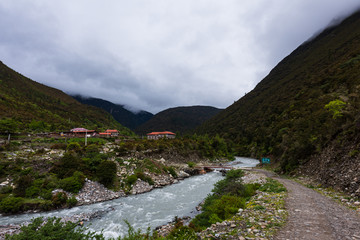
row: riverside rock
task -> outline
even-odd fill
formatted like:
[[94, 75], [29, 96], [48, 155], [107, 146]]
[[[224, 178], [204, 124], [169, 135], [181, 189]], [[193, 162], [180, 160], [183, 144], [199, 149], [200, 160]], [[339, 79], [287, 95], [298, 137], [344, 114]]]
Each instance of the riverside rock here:
[[90, 204], [98, 202], [100, 202], [117, 198], [126, 196], [126, 195], [123, 191], [115, 192], [111, 190], [108, 189], [101, 184], [97, 182], [94, 182], [88, 179], [86, 179], [83, 187], [80, 191], [76, 196], [77, 201], [78, 199], [78, 205]]
[[137, 179], [137, 180], [133, 186], [131, 191], [129, 192], [132, 194], [139, 194], [151, 191], [153, 188], [153, 186], [152, 186], [147, 182], [140, 180], [142, 179]]

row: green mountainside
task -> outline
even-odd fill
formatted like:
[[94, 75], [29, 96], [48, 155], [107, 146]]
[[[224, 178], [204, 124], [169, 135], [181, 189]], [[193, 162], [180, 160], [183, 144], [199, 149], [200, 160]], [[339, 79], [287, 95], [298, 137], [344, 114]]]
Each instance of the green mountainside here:
[[43, 85], [21, 75], [0, 62], [0, 128], [0, 132], [6, 132], [8, 127], [21, 131], [26, 130], [43, 131], [68, 130], [74, 127], [86, 127], [91, 129], [112, 128], [118, 129], [124, 133], [129, 134], [129, 130], [122, 126], [117, 122], [106, 112], [100, 109], [90, 106], [82, 104], [60, 90]]
[[359, 153], [360, 141], [360, 97], [360, 12], [356, 12], [336, 26], [330, 27], [314, 38], [304, 43], [283, 60], [250, 92], [216, 116], [204, 124], [198, 129], [198, 133], [219, 134], [223, 137], [230, 139], [239, 145], [238, 151], [241, 155], [257, 157], [269, 156], [273, 160], [279, 163], [280, 170], [284, 172], [290, 172], [300, 165], [306, 165], [312, 163], [312, 168], [317, 168], [323, 160], [319, 157], [324, 153], [325, 149], [337, 149], [327, 167], [346, 161], [358, 162], [360, 167]]
[[90, 105], [103, 109], [112, 115], [116, 121], [117, 121], [124, 126], [129, 128], [133, 130], [150, 119], [153, 115], [154, 114], [144, 111], [140, 111], [135, 113], [128, 110], [122, 105], [116, 104], [113, 103], [102, 99], [94, 98], [89, 97], [89, 98], [77, 95], [78, 96], [73, 96], [75, 99], [84, 104]]
[[135, 132], [139, 134], [144, 134], [155, 131], [171, 131], [175, 133], [178, 132], [184, 134], [188, 133], [192, 131], [199, 126], [205, 121], [214, 116], [222, 110], [214, 107], [206, 106], [192, 106], [190, 107], [181, 107], [171, 108], [158, 113], [152, 118], [137, 128]]

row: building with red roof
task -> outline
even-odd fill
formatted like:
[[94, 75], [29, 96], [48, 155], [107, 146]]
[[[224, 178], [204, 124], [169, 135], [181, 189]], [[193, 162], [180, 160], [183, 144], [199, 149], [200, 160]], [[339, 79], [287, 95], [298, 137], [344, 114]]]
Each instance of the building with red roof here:
[[113, 137], [115, 137], [119, 135], [118, 129], [117, 131], [116, 129], [114, 130], [108, 129], [104, 132], [99, 133], [100, 136]]
[[162, 138], [167, 138], [171, 139], [176, 137], [176, 134], [172, 132], [168, 131], [163, 131], [165, 132], [152, 132], [147, 134], [147, 138], [152, 140], [156, 140]]
[[95, 134], [95, 130], [90, 130], [83, 128], [75, 128], [70, 130], [70, 134], [71, 134], [78, 137], [82, 137], [86, 135], [90, 136]]

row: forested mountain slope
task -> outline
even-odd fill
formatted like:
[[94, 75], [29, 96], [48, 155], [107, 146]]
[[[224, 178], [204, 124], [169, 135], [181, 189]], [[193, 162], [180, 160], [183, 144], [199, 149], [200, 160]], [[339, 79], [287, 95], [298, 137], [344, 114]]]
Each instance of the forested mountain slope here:
[[76, 98], [75, 99], [84, 104], [85, 104], [97, 107], [103, 109], [112, 115], [116, 121], [117, 121], [124, 126], [129, 128], [133, 130], [153, 117], [153, 114], [145, 111], [140, 111], [135, 113], [128, 110], [122, 105], [117, 104], [101, 99], [89, 97], [89, 98], [78, 95], [72, 97]]
[[116, 128], [126, 133], [130, 133], [130, 131], [122, 126], [113, 119], [109, 114], [102, 110], [94, 107], [82, 104], [60, 90], [43, 85], [21, 75], [0, 62], [0, 116], [2, 131], [6, 131], [8, 127], [18, 130], [50, 131], [57, 130], [69, 130], [70, 128], [84, 126], [92, 129], [103, 128]]
[[152, 118], [148, 121], [137, 128], [135, 131], [140, 134], [145, 134], [154, 131], [169, 131], [183, 133], [188, 133], [192, 131], [199, 126], [205, 121], [212, 117], [222, 110], [214, 107], [206, 106], [191, 106], [189, 107], [181, 107], [171, 108], [158, 113]]
[[[328, 183], [331, 176], [330, 168], [334, 167], [335, 172], [342, 168], [342, 173], [337, 175], [349, 175], [349, 184], [355, 181], [353, 189], [359, 187], [360, 179], [354, 179], [355, 174], [348, 174], [348, 171], [360, 171], [359, 149], [360, 143], [360, 36], [360, 12], [356, 12], [338, 25], [327, 29], [313, 39], [301, 45], [287, 57], [280, 62], [253, 90], [216, 116], [204, 124], [198, 129], [199, 133], [219, 134], [224, 137], [231, 139], [240, 145], [239, 154], [256, 157], [271, 156], [272, 160], [280, 162], [280, 171], [291, 172], [299, 166], [303, 166], [303, 171], [309, 172], [314, 168], [324, 183]], [[344, 189], [348, 187], [341, 183], [336, 183]]]

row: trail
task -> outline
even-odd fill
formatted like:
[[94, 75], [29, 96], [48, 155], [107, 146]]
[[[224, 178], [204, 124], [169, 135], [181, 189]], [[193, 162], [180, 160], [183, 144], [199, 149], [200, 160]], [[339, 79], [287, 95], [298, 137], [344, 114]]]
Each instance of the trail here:
[[349, 239], [353, 240], [360, 239], [360, 215], [354, 211], [349, 209], [322, 195], [317, 192], [291, 180], [278, 177], [272, 173], [262, 170], [255, 170], [266, 174], [266, 175], [279, 181], [288, 189], [288, 197], [286, 200], [286, 205], [289, 215], [287, 223], [277, 234], [274, 239], [279, 240], [283, 240], [287, 239], [292, 240], [298, 239], [315, 240], [342, 240]]

